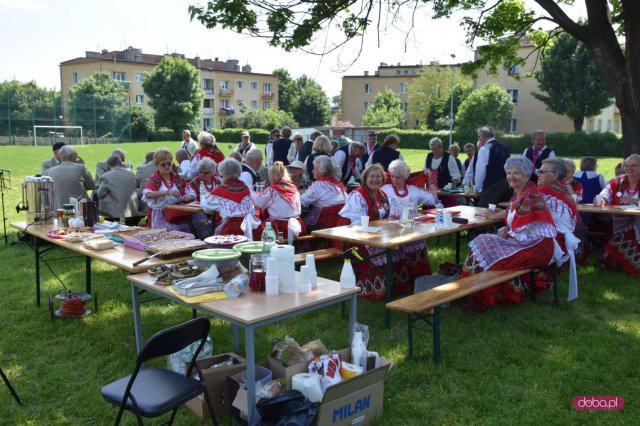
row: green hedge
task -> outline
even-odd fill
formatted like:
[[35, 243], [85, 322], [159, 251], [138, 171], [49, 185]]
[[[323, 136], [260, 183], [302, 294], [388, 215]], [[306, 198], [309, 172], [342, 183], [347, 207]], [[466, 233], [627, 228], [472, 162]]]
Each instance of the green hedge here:
[[177, 141], [182, 139], [180, 134], [176, 134], [173, 130], [167, 129], [160, 129], [149, 132], [147, 139], [149, 142], [162, 141]]
[[[246, 129], [211, 129], [210, 131], [215, 137], [217, 142], [230, 143], [239, 143], [241, 140], [241, 132]], [[248, 129], [250, 136], [251, 142], [258, 144], [265, 144], [269, 140], [270, 132], [266, 130], [262, 129]]]
[[428, 149], [429, 140], [434, 137], [438, 137], [442, 139], [446, 146], [448, 146], [449, 133], [446, 131], [418, 130], [396, 129], [386, 129], [377, 131], [378, 137], [378, 141], [380, 142], [384, 141], [385, 137], [391, 134], [397, 134], [400, 138], [400, 149], [404, 148], [411, 149]]

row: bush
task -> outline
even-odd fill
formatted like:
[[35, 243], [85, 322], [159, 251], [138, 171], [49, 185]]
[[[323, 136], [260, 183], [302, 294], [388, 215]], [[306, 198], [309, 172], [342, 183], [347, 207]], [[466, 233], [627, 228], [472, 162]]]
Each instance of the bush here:
[[[149, 132], [148, 137], [148, 141], [152, 142], [157, 141], [176, 141], [181, 140], [181, 132], [179, 134], [170, 129], [164, 128], [163, 128]], [[192, 136], [193, 138], [193, 133]]]
[[[241, 132], [247, 129], [237, 128], [232, 128], [230, 129], [212, 129], [208, 130], [215, 136], [217, 142], [232, 143], [239, 143], [241, 140]], [[265, 144], [269, 139], [270, 131], [262, 129], [248, 129], [250, 136], [250, 141], [257, 144]]]

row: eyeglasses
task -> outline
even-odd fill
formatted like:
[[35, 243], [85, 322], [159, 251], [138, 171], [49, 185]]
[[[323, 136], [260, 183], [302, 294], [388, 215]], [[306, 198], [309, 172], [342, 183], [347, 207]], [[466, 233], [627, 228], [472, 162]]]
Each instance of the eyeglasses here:
[[169, 167], [173, 164], [170, 162], [163, 162], [158, 164], [160, 165], [158, 166], [165, 167]]
[[302, 139], [300, 138], [296, 138], [293, 140], [298, 141], [302, 141]]
[[549, 173], [555, 173], [553, 172], [548, 170], [544, 170], [540, 169], [537, 171], [537, 175], [539, 176]]

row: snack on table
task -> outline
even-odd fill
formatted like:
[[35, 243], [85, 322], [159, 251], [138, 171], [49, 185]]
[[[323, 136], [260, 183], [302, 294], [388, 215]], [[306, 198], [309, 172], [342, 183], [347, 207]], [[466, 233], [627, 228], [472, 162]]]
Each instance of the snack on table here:
[[165, 231], [163, 232], [136, 235], [132, 238], [138, 239], [137, 240], [146, 244], [150, 244], [158, 242], [173, 240], [193, 239], [195, 237], [191, 234], [179, 231]]
[[137, 229], [133, 229], [114, 231], [116, 232], [111, 233], [111, 235], [117, 238], [123, 238], [126, 236], [132, 236], [138, 233], [145, 228], [139, 228]]
[[60, 236], [68, 235], [72, 233], [91, 233], [93, 230], [93, 228], [84, 226], [85, 227], [74, 227], [62, 228], [54, 230], [49, 231], [49, 233]]
[[208, 237], [203, 241], [211, 248], [222, 248], [231, 249], [237, 244], [243, 243], [248, 241], [247, 237], [243, 235], [217, 235]]
[[77, 242], [84, 241], [97, 238], [101, 238], [103, 236], [89, 232], [71, 232], [63, 236], [63, 237], [66, 241], [73, 242]]
[[148, 246], [148, 251], [155, 253], [159, 253], [162, 255], [168, 255], [198, 250], [206, 248], [206, 245], [203, 241], [191, 239], [193, 240], [181, 240], [167, 241], [155, 244]]

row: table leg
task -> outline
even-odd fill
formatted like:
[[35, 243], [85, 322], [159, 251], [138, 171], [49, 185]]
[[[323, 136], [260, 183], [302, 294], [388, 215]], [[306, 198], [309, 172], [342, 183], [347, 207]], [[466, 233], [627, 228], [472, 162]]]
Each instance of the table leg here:
[[35, 264], [35, 273], [36, 295], [36, 303], [39, 308], [40, 304], [40, 239], [34, 236], [34, 242]]
[[232, 342], [234, 350], [236, 350], [236, 352], [239, 348], [239, 331], [237, 325], [233, 324], [232, 325]]
[[132, 308], [134, 320], [134, 331], [137, 353], [140, 353], [143, 345], [142, 330], [141, 318], [140, 311], [140, 302], [138, 293], [137, 288], [133, 282], [131, 283], [132, 301]]
[[253, 425], [255, 420], [255, 404], [256, 400], [255, 393], [255, 367], [254, 327], [248, 325], [245, 329], [245, 355], [247, 367], [247, 407], [248, 425]]
[[[393, 277], [392, 253], [392, 249], [387, 249], [386, 256], [386, 272], [385, 281], [386, 291], [385, 304], [390, 302], [392, 293]], [[384, 320], [384, 327], [389, 329], [390, 325], [391, 315], [390, 311], [385, 309]]]
[[86, 288], [86, 293], [91, 294], [92, 280], [92, 275], [91, 268], [92, 258], [89, 256], [85, 256], [85, 266]]
[[357, 293], [354, 293], [351, 298], [349, 318], [349, 345], [352, 342], [355, 329], [355, 324], [357, 320]]

